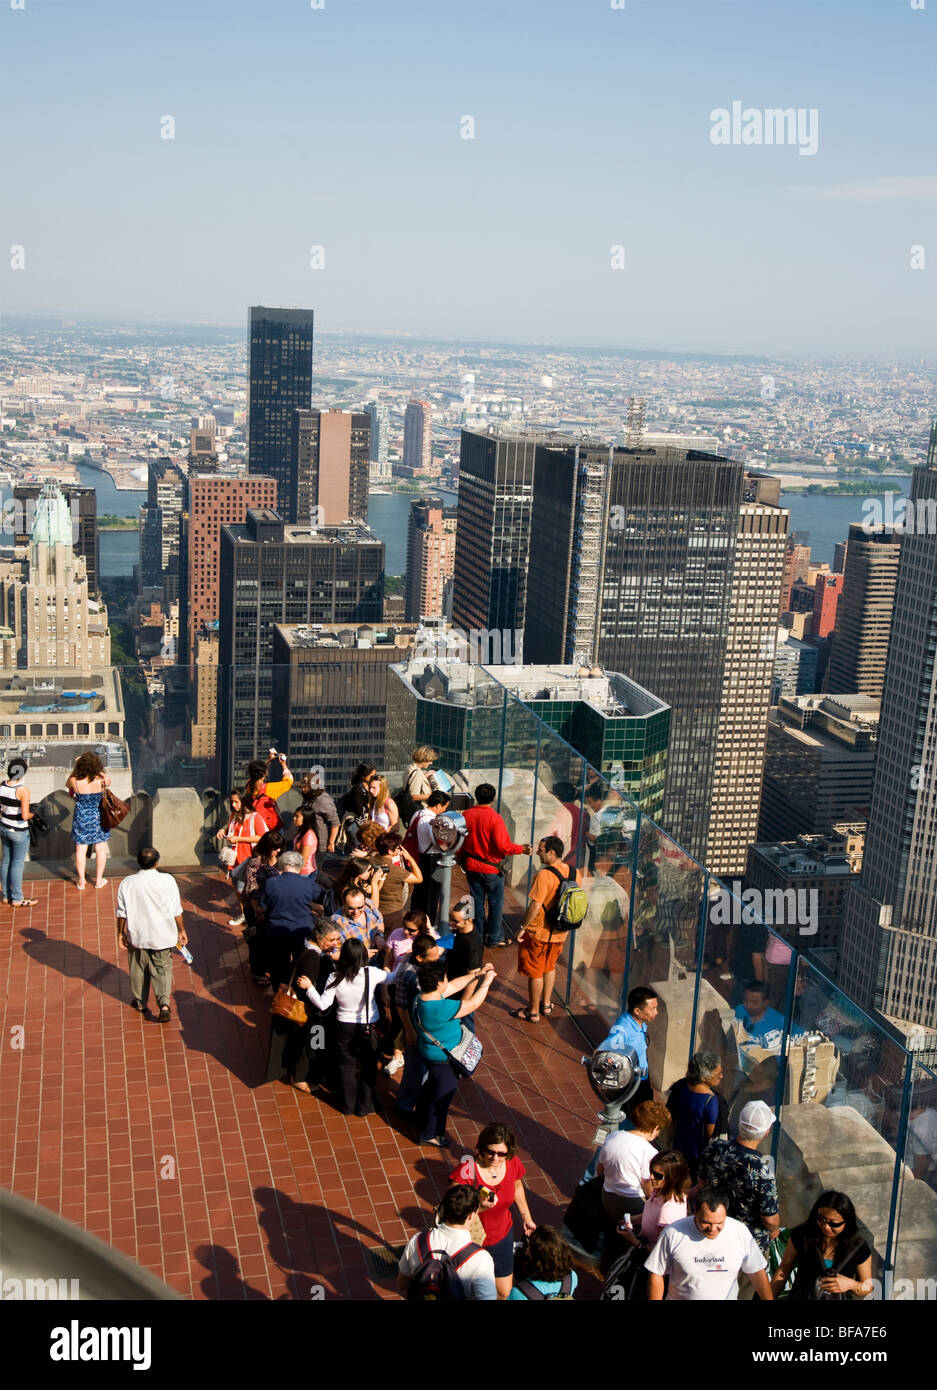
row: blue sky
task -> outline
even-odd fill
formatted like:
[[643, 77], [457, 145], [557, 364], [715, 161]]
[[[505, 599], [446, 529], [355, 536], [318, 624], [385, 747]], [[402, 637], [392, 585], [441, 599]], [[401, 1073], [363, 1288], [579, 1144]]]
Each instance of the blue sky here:
[[[5, 131], [0, 246], [0, 312], [243, 323], [250, 302], [313, 306], [323, 328], [569, 344], [897, 357], [933, 355], [937, 273], [936, 0], [915, 11], [908, 0], [630, 0], [619, 11], [607, 0], [327, 0], [320, 11], [299, 0], [26, 0], [21, 11], [0, 0], [0, 111]], [[710, 113], [737, 100], [745, 107], [817, 109], [820, 147], [811, 157], [790, 146], [713, 146]], [[13, 245], [25, 247], [25, 269], [8, 269]], [[910, 269], [911, 246], [924, 246], [925, 270]], [[325, 268], [309, 268], [312, 246], [325, 247]], [[611, 247], [624, 247], [625, 269], [610, 269]], [[475, 139], [460, 138], [461, 117], [474, 118]], [[161, 139], [161, 117], [173, 116], [175, 139]]]

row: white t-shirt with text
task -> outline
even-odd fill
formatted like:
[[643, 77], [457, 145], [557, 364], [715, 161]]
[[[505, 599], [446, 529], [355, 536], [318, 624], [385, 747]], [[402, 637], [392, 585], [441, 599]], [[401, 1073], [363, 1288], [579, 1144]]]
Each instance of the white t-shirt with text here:
[[649, 1273], [669, 1277], [667, 1301], [730, 1301], [738, 1299], [738, 1273], [754, 1274], [767, 1268], [765, 1257], [758, 1248], [747, 1226], [728, 1216], [722, 1231], [712, 1240], [697, 1229], [694, 1217], [689, 1217], [664, 1228], [644, 1266]]

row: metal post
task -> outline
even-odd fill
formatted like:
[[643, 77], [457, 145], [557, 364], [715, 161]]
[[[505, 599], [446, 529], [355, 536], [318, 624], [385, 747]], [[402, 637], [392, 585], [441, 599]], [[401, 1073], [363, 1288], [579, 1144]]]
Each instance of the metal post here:
[[698, 920], [698, 929], [696, 971], [691, 1019], [689, 1063], [696, 1049], [695, 1044], [699, 1003], [708, 921], [710, 875], [708, 870], [704, 870], [703, 891]]
[[503, 784], [506, 737], [507, 706], [508, 694], [507, 689], [503, 689], [501, 732], [497, 798], [497, 810], [500, 815]]
[[[906, 1053], [906, 1070], [902, 1094], [901, 1110], [896, 1148], [896, 1160], [892, 1188], [883, 1275], [895, 1269], [896, 1263], [894, 1246], [897, 1240], [898, 1210], [905, 1156], [907, 1129], [912, 1097], [912, 1085], [913, 1057]], [[885, 1277], [882, 1282], [887, 1290], [889, 1281]]]
[[629, 917], [626, 938], [626, 956], [621, 1005], [621, 1011], [625, 1011], [629, 986], [632, 942], [634, 930], [635, 906], [638, 873], [639, 851], [642, 827], [643, 814], [639, 808], [637, 812], [632, 859], [632, 871], [629, 901]]
[[783, 1101], [787, 1067], [787, 1055], [794, 1005], [796, 979], [799, 967], [799, 957], [792, 949], [791, 954], [791, 967], [787, 983], [784, 1020], [781, 1048], [778, 1061], [778, 1073], [774, 1107], [778, 1121], [772, 1127], [772, 1139], [771, 1154], [776, 1170], [780, 1136], [780, 1113]]

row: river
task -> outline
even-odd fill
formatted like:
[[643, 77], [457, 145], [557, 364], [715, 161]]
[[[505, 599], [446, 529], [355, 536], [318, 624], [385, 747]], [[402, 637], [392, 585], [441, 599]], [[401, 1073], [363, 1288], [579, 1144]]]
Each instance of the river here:
[[[406, 567], [407, 526], [410, 504], [415, 494], [397, 492], [371, 496], [369, 500], [369, 522], [376, 535], [386, 544], [386, 573], [393, 575], [403, 575]], [[146, 502], [146, 490], [118, 490], [109, 475], [79, 462], [78, 469], [82, 485], [94, 487], [97, 495], [98, 513], [127, 517], [137, 517], [140, 506]], [[137, 531], [102, 531], [99, 536], [100, 569], [103, 577], [130, 576], [139, 558], [139, 539]], [[456, 504], [456, 494], [434, 490], [432, 495], [441, 497], [447, 506]]]

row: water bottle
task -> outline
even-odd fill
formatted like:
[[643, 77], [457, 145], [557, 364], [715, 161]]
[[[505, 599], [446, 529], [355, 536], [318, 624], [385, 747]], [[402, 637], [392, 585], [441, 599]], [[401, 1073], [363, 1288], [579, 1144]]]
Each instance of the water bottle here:
[[194, 959], [191, 953], [186, 946], [178, 945], [177, 948], [181, 956], [186, 962], [191, 965]]

